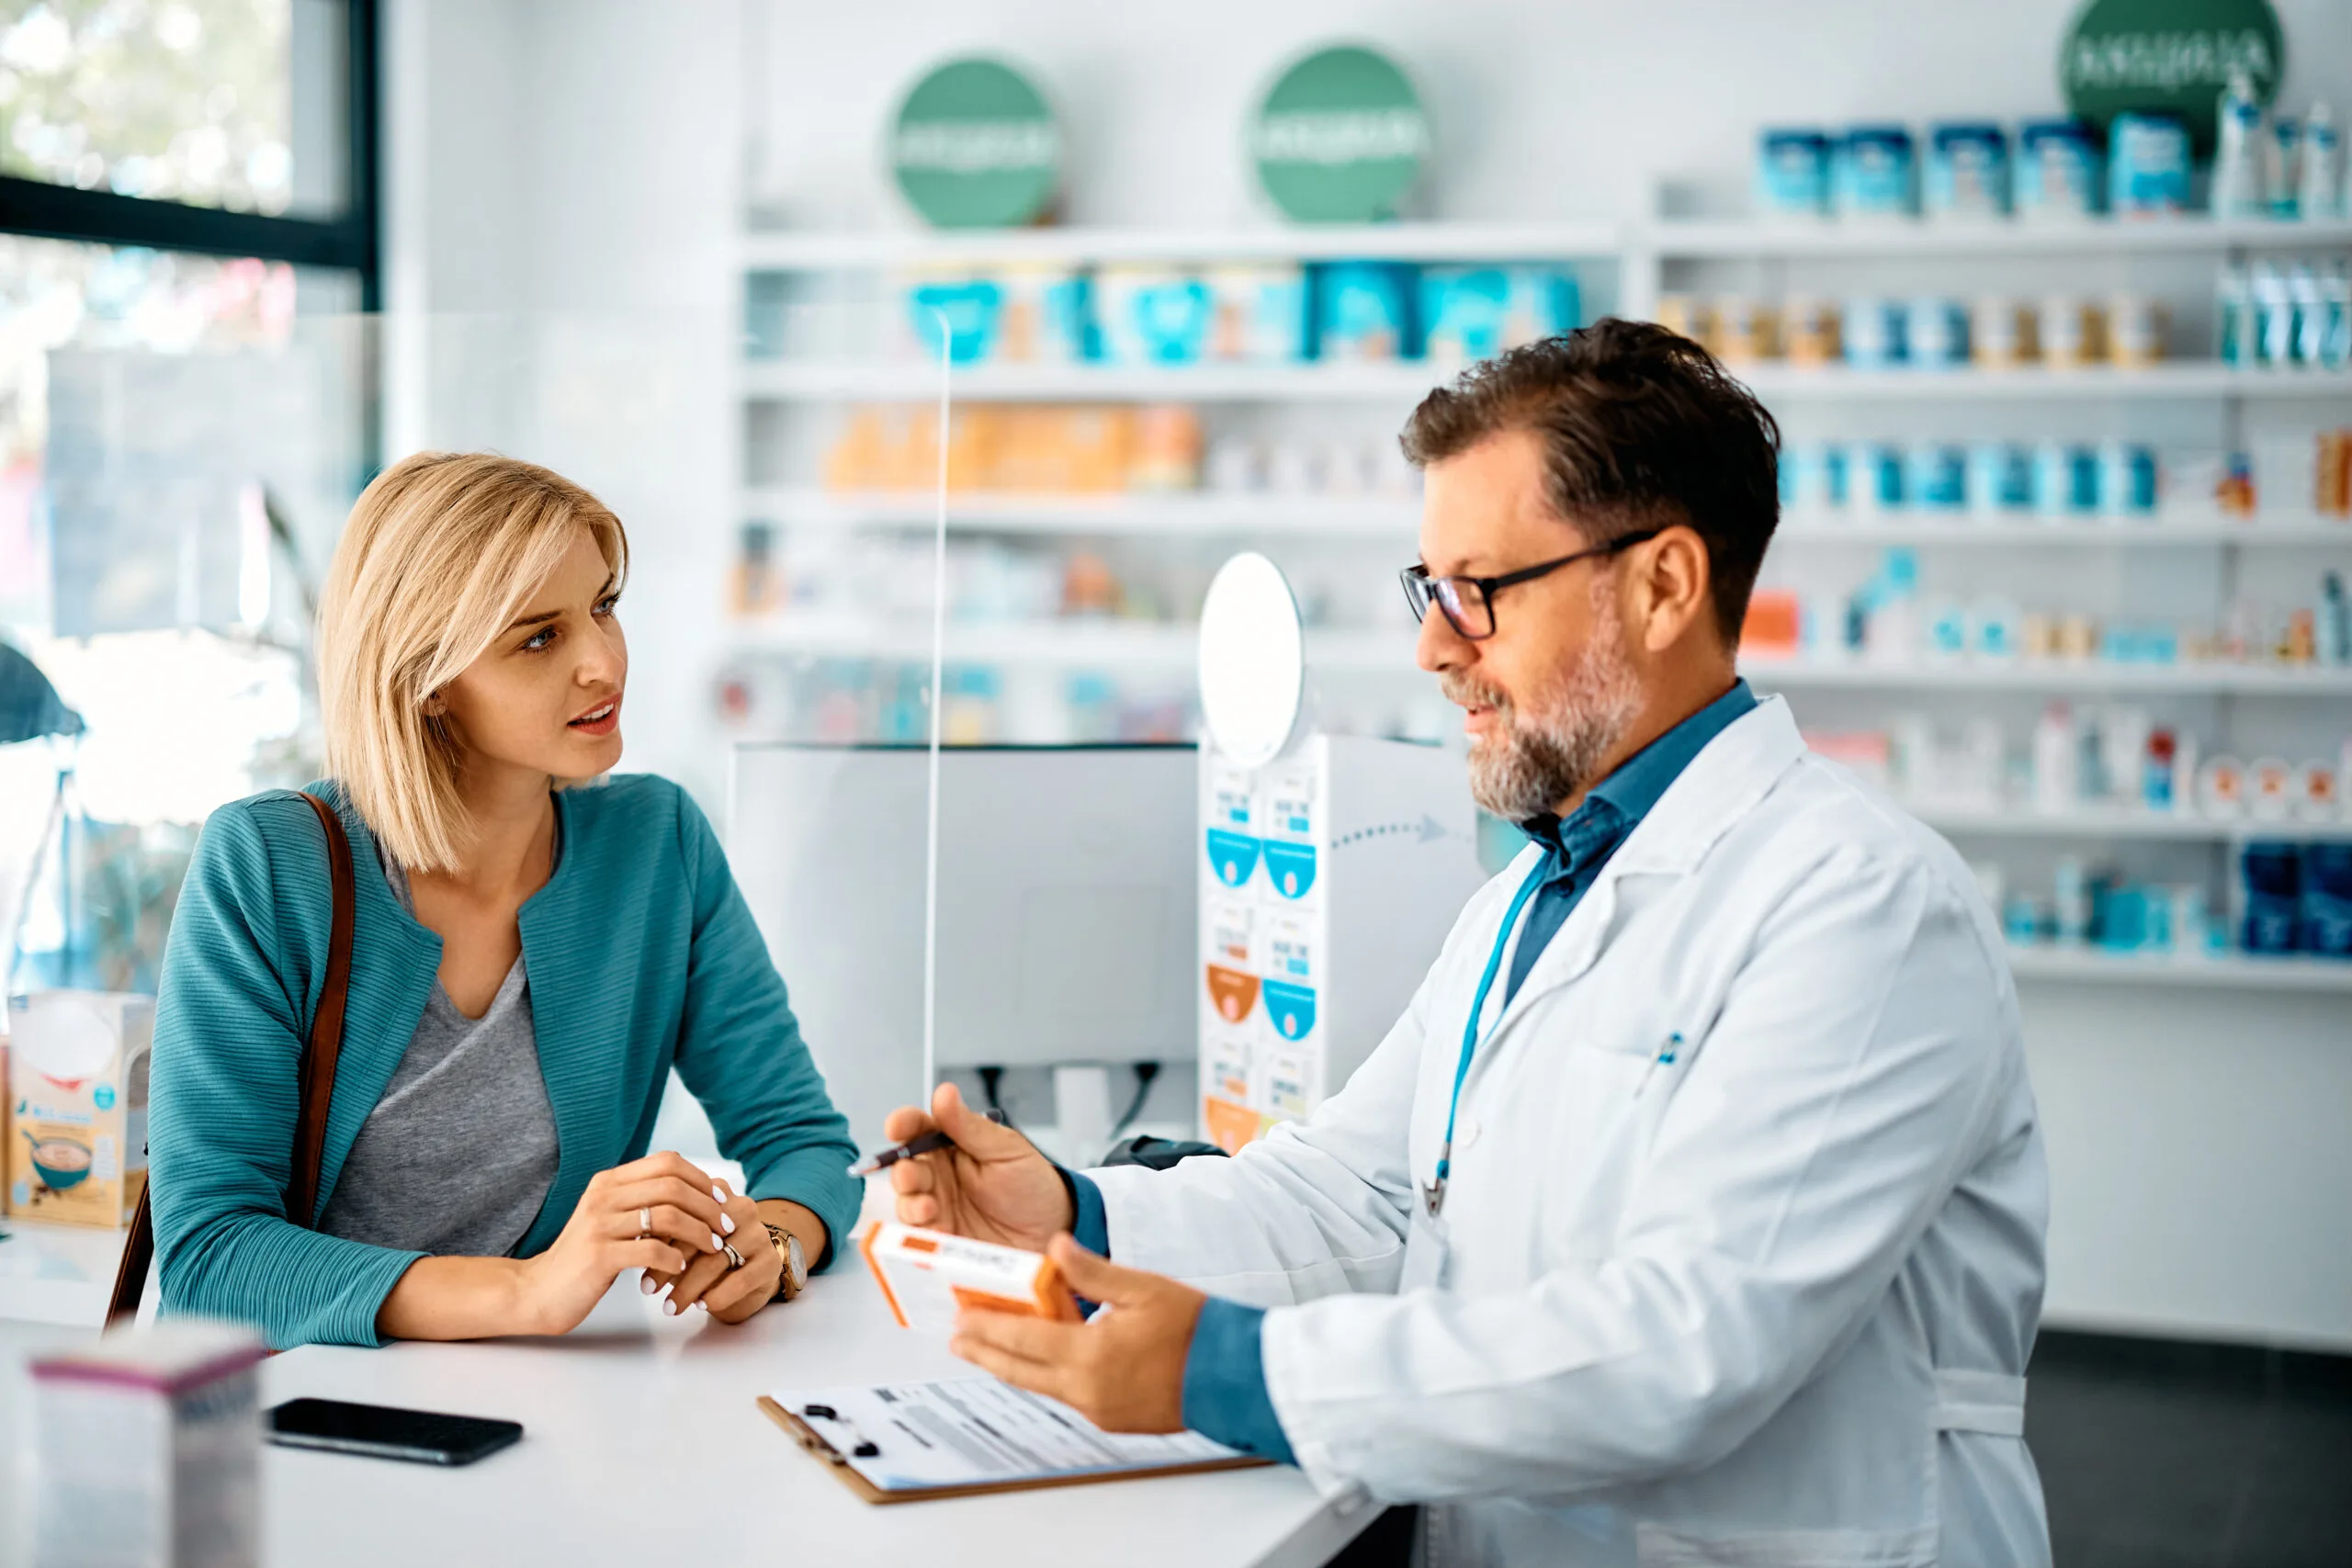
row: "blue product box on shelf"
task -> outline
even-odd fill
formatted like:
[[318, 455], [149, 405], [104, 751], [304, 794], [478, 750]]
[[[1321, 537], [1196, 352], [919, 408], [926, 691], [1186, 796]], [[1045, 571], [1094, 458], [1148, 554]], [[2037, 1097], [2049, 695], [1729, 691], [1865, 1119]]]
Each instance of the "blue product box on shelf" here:
[[1823, 217], [1829, 211], [1832, 139], [1825, 130], [1813, 128], [1766, 128], [1758, 135], [1755, 198], [1759, 218]]
[[2115, 115], [2109, 130], [2109, 209], [2117, 218], [2172, 215], [2185, 211], [2189, 202], [2190, 145], [2187, 127], [2177, 116], [2169, 113], [2125, 112]]
[[1330, 362], [1381, 362], [1419, 357], [1419, 344], [1413, 334], [1412, 304], [1417, 269], [1409, 264], [1363, 261], [1326, 263], [1314, 270], [1316, 357]]
[[1002, 318], [1003, 292], [997, 281], [984, 277], [924, 279], [910, 286], [906, 292], [909, 319], [916, 338], [929, 355], [939, 355], [944, 341], [947, 358], [955, 365], [978, 364], [995, 356]]
[[2335, 841], [2306, 844], [2301, 851], [2301, 937], [2302, 948], [2314, 953], [2335, 958], [2352, 958], [2352, 843]]
[[1916, 152], [1909, 129], [1900, 125], [1863, 125], [1849, 128], [1838, 142], [1834, 164], [1833, 191], [1835, 211], [1843, 218], [1905, 217], [1915, 212]]
[[2301, 915], [2301, 858], [2296, 844], [2265, 840], [2245, 844], [2240, 858], [2245, 897], [2242, 944], [2249, 952], [2264, 954], [2296, 951]]
[[1296, 263], [1220, 265], [1210, 270], [1208, 277], [1214, 319], [1212, 354], [1218, 360], [1255, 364], [1289, 364], [1306, 358], [1308, 340], [1307, 294], [1305, 269]]
[[1932, 128], [1925, 192], [1926, 209], [1932, 216], [1968, 218], [2005, 217], [2010, 209], [2009, 147], [2007, 134], [1997, 123], [1946, 123]]
[[1096, 280], [1094, 292], [1101, 355], [1111, 363], [1125, 365], [1197, 364], [1207, 356], [1215, 314], [1210, 287], [1199, 275], [1182, 268], [1120, 266], [1102, 268]]
[[1492, 357], [1515, 347], [1571, 331], [1581, 324], [1580, 288], [1574, 274], [1565, 269], [1536, 266], [1428, 266], [1419, 278], [1419, 313], [1425, 358], [1460, 363]]
[[2015, 210], [2019, 217], [2032, 219], [2089, 217], [2100, 209], [2103, 160], [2099, 143], [2090, 127], [2071, 118], [2028, 121], [2021, 127], [2013, 180]]

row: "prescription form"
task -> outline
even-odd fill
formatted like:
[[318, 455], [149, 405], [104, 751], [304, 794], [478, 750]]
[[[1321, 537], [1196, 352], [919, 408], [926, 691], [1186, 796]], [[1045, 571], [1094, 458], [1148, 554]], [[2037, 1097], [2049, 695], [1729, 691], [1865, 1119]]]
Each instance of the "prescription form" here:
[[1148, 1474], [1155, 1471], [1247, 1461], [1248, 1456], [1193, 1433], [1136, 1435], [1105, 1433], [1065, 1404], [1013, 1388], [990, 1376], [824, 1389], [775, 1389], [769, 1396], [831, 1445], [842, 1461], [883, 1493], [956, 1486], [1014, 1484], [1110, 1473]]

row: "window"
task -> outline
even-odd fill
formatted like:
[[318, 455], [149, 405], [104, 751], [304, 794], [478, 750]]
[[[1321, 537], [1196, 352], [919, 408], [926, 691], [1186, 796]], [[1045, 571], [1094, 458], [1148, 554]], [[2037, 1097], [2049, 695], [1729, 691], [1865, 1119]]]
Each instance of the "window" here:
[[[0, 0], [0, 636], [33, 660], [87, 725], [79, 738], [0, 745], [0, 965], [20, 907], [26, 963], [0, 983], [149, 987], [194, 825], [225, 799], [317, 775], [309, 674], [309, 600], [341, 519], [375, 464], [372, 312], [377, 303], [374, 0]], [[43, 859], [40, 888], [25, 888], [62, 768], [74, 774], [73, 842]]]

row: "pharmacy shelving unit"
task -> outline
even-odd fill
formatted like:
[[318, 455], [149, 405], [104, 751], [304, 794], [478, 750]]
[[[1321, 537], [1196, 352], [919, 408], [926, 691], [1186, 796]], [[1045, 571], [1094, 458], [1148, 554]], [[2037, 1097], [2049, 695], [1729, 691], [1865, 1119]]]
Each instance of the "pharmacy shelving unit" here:
[[[1844, 294], [1884, 266], [1962, 265], [1996, 288], [2004, 267], [2099, 269], [2152, 264], [2215, 266], [2247, 256], [2352, 251], [2352, 223], [2219, 222], [2195, 218], [2151, 222], [1799, 224], [1657, 220], [1630, 225], [1433, 223], [1287, 229], [745, 235], [740, 259], [745, 274], [789, 274], [822, 286], [935, 266], [1364, 259], [1574, 263], [1588, 282], [1610, 276], [1619, 314], [1650, 315], [1671, 277], [1711, 268], [1783, 281], [1826, 267]], [[1978, 428], [2013, 406], [2076, 411], [2075, 417], [2212, 418], [2222, 445], [2235, 444], [2249, 410], [2352, 421], [2352, 375], [2283, 369], [2240, 369], [2183, 357], [2141, 369], [1863, 369], [1754, 364], [1738, 372], [1775, 411], [1949, 410], [1956, 433]], [[2250, 520], [2191, 512], [2143, 520], [2041, 522], [1939, 514], [1785, 517], [1775, 553], [1800, 570], [1814, 552], [1903, 545], [2017, 563], [2021, 573], [2062, 570], [2090, 550], [2169, 572], [2211, 570], [2228, 586], [2248, 562], [2316, 550], [2352, 568], [2352, 524], [2276, 503]], [[1748, 673], [1797, 702], [1977, 704], [2045, 695], [2195, 702], [2226, 735], [2239, 701], [2294, 708], [2352, 729], [2352, 671], [2258, 665], [1987, 661], [1941, 663], [1754, 660]], [[970, 491], [947, 498], [947, 526], [970, 535], [1141, 540], [1321, 541], [1363, 552], [1367, 569], [1385, 573], [1419, 525], [1419, 500], [1405, 496], [1193, 493], [1029, 496]], [[950, 379], [956, 404], [1085, 401], [1204, 403], [1247, 421], [1261, 411], [1321, 408], [1384, 432], [1451, 368], [1430, 363], [1155, 367], [989, 366], [957, 369]], [[951, 661], [1183, 676], [1193, 658], [1190, 627], [1172, 623], [1058, 622], [948, 626]], [[747, 361], [739, 373], [747, 407], [934, 400], [938, 369], [872, 356]], [[2237, 828], [2188, 817], [1929, 811], [1927, 816], [1970, 850], [2016, 837], [2099, 846], [2154, 840], [2223, 849], [2243, 838]], [[2094, 952], [2018, 949], [2018, 972], [2039, 978], [2341, 988], [2352, 969], [2209, 959], [2144, 964]], [[932, 526], [938, 510], [932, 495], [828, 493], [806, 472], [741, 490], [740, 515], [798, 530], [915, 532]], [[768, 654], [916, 660], [928, 656], [926, 627], [808, 613], [741, 629], [741, 647]], [[1309, 632], [1309, 659], [1318, 671], [1370, 682], [1418, 680], [1406, 637], [1331, 627]]]
[[[2253, 256], [2340, 254], [2352, 249], [2352, 224], [2188, 220], [2163, 221], [1792, 223], [1655, 220], [1630, 232], [1622, 287], [1628, 310], [1652, 314], [1668, 291], [1903, 296], [1924, 293], [2096, 294], [2124, 280], [2166, 279], [2172, 288]], [[2179, 357], [2143, 368], [1858, 368], [1758, 363], [1737, 371], [1784, 423], [1858, 420], [1914, 430], [1928, 418], [1947, 421], [1937, 439], [2018, 439], [2019, 428], [2181, 429], [2210, 419], [2213, 446], [2244, 447], [2250, 420], [2352, 424], [2352, 377], [2336, 371], [2238, 367]], [[2266, 735], [2310, 734], [2312, 753], [2333, 757], [2352, 725], [2352, 670], [2265, 665], [1991, 661], [1897, 664], [1825, 660], [1753, 664], [1757, 683], [1785, 689], [1802, 717], [1825, 702], [1841, 716], [1920, 705], [1947, 718], [2002, 713], [2014, 725], [2019, 694], [2155, 703], [2209, 722], [2208, 754], [2238, 736], [2241, 718], [2258, 718]], [[2017, 598], [2077, 573], [2178, 592], [2207, 584], [2217, 605], [2274, 558], [2304, 570], [2311, 551], [2337, 570], [2352, 568], [2352, 529], [2342, 520], [2281, 507], [2275, 493], [2259, 521], [2192, 514], [2138, 521], [2046, 523], [1912, 513], [1876, 519], [1791, 516], [1784, 538], [1809, 547], [1910, 545], [1935, 551], [1980, 592], [1993, 575]], [[2234, 879], [2232, 852], [2251, 838], [2344, 839], [2344, 824], [2219, 822], [2190, 812], [2074, 811], [1921, 806], [1919, 815], [1973, 855], [2003, 863], [2069, 850], [2090, 854], [2201, 854], [2217, 886]], [[2019, 978], [2043, 982], [2352, 992], [2352, 964], [2233, 956], [2136, 957], [2078, 948], [2017, 947], [2010, 956]], [[1780, 566], [1801, 587], [1810, 581], [1806, 555], [1783, 547]], [[2195, 317], [2202, 303], [2166, 298], [2176, 318]]]

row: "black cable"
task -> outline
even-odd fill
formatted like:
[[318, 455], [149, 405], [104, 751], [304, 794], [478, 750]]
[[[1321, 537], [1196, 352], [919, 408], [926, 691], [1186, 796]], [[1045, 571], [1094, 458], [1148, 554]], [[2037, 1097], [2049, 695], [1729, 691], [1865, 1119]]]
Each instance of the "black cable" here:
[[1141, 1112], [1148, 1100], [1153, 1084], [1160, 1070], [1160, 1064], [1157, 1061], [1140, 1061], [1132, 1065], [1137, 1084], [1134, 1098], [1125, 1112], [1114, 1124], [1111, 1134], [1114, 1138], [1130, 1125]]
[[1006, 1068], [1001, 1066], [982, 1066], [974, 1069], [980, 1082], [988, 1109], [1002, 1116], [1007, 1126], [1013, 1125], [1009, 1112], [1005, 1111], [1000, 1098], [1001, 1082]]

